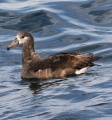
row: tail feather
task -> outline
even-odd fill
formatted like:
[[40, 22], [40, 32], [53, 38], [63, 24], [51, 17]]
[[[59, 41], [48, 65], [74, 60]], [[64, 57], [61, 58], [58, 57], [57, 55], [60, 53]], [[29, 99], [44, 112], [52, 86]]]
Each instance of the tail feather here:
[[95, 56], [91, 53], [87, 54], [92, 58], [92, 61], [96, 61], [102, 58], [101, 56]]
[[98, 60], [102, 58], [101, 56], [95, 56], [93, 57], [93, 61], [94, 61]]

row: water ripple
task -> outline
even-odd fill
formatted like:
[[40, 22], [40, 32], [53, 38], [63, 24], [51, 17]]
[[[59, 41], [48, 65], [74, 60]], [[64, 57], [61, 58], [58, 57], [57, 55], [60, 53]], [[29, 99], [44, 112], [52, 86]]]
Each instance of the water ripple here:
[[[111, 0], [101, 1], [103, 0], [53, 0], [40, 0], [36, 1], [24, 0], [25, 1], [19, 0], [1, 0], [0, 3], [1, 6], [0, 11], [0, 99], [0, 118], [3, 120], [18, 120], [22, 119], [27, 120], [69, 120], [67, 119], [74, 120], [84, 120], [100, 120], [98, 119], [107, 120], [112, 120], [112, 89], [112, 77], [111, 73], [112, 69], [112, 26], [111, 28], [112, 20], [112, 4]], [[5, 51], [7, 46], [15, 37], [18, 31], [27, 31], [31, 32], [35, 39], [35, 49], [42, 57], [46, 57], [52, 54], [63, 52], [76, 51], [84, 53], [89, 53], [91, 52], [97, 55], [104, 57], [96, 63], [95, 62], [96, 66], [91, 68], [87, 73], [79, 76], [72, 76], [64, 80], [60, 79], [42, 80], [38, 81], [34, 79], [30, 80], [25, 80], [21, 79], [21, 47], [19, 46], [14, 48], [9, 52]]]

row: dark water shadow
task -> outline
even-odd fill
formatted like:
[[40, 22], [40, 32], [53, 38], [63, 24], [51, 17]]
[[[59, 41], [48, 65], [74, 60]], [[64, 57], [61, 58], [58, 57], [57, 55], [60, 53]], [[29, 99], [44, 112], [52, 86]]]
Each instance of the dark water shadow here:
[[60, 114], [55, 117], [49, 120], [83, 120], [81, 116], [76, 114], [77, 113], [73, 113], [65, 112], [61, 114]]
[[[65, 7], [66, 11], [65, 15], [68, 16], [74, 20], [77, 20], [83, 23], [89, 25], [87, 24], [98, 26], [106, 26], [106, 27], [111, 25], [112, 23], [112, 19], [111, 21], [112, 15], [112, 9], [111, 0], [101, 1], [103, 0], [87, 0], [89, 1], [84, 1], [79, 3], [75, 3], [75, 5], [73, 1], [73, 3], [69, 3], [69, 2], [65, 4], [64, 9]], [[78, 27], [81, 29], [84, 29], [79, 27], [83, 27], [82, 25], [80, 26], [80, 22], [77, 27]], [[76, 29], [75, 23], [74, 26]]]
[[8, 2], [8, 0], [0, 0], [0, 3]]
[[10, 16], [9, 17], [6, 15], [8, 14], [10, 15], [8, 12], [5, 13], [4, 16], [7, 16], [7, 19], [4, 21], [6, 22], [11, 20], [8, 18], [11, 17], [11, 19], [13, 19], [12, 24], [9, 22], [10, 24], [5, 25], [1, 25], [2, 28], [4, 29], [8, 29], [20, 31], [26, 31], [33, 32], [37, 32], [42, 30], [42, 27], [46, 26], [51, 25], [53, 24], [52, 19], [53, 18], [49, 16], [47, 11], [42, 10], [38, 11], [32, 12], [26, 14], [22, 14], [17, 16], [16, 13], [10, 14], [12, 15]]
[[66, 79], [54, 79], [46, 80], [32, 79], [21, 79], [21, 84], [24, 85], [28, 85], [30, 90], [31, 90], [33, 94], [37, 94], [41, 92], [43, 89], [53, 86], [58, 86], [59, 85], [61, 81], [68, 80]]

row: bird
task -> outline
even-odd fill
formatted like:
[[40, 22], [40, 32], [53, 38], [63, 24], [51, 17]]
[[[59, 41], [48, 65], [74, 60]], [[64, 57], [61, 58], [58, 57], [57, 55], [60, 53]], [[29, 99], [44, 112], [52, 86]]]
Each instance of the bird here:
[[69, 77], [67, 76], [75, 75], [79, 75], [85, 73], [88, 69], [89, 68], [95, 65], [94, 62], [95, 61], [100, 59], [102, 57], [98, 56], [94, 56], [93, 53], [82, 54], [78, 52], [59, 53], [52, 55], [49, 56], [45, 58], [41, 58], [38, 53], [35, 52], [34, 45], [34, 39], [30, 32], [23, 31], [19, 31], [17, 35], [13, 42], [11, 44], [7, 46], [7, 50], [9, 50], [15, 46], [19, 45], [19, 43], [22, 47], [22, 63], [21, 78], [26, 79], [56, 79], [60, 78], [63, 79]]

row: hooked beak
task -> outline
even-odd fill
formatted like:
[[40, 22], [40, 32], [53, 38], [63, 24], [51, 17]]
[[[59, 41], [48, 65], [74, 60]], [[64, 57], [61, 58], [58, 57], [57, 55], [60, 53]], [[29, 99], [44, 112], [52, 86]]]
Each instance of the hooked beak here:
[[7, 46], [7, 50], [11, 50], [9, 49], [19, 44], [19, 42], [17, 38], [15, 38], [15, 39], [11, 44]]

